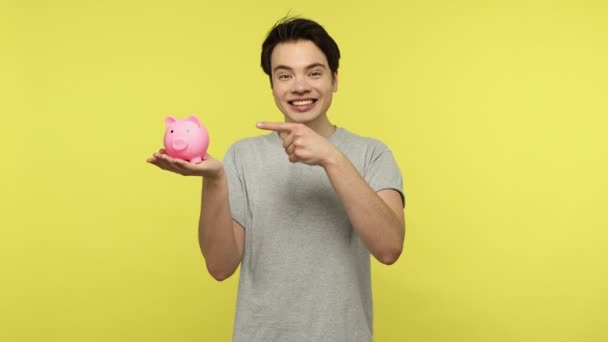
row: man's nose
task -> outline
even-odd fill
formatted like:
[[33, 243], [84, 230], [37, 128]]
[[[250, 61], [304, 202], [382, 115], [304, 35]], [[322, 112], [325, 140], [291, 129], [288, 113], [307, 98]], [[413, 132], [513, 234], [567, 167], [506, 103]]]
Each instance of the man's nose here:
[[303, 77], [296, 77], [295, 79], [293, 92], [299, 93], [306, 92], [310, 90], [310, 86], [306, 79]]

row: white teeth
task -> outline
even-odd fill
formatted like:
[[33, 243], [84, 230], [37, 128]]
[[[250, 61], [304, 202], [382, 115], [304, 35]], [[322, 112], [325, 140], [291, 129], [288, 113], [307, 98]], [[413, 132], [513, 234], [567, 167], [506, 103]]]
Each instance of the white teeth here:
[[304, 105], [312, 104], [313, 102], [313, 100], [303, 100], [299, 101], [292, 101], [293, 104], [297, 106]]

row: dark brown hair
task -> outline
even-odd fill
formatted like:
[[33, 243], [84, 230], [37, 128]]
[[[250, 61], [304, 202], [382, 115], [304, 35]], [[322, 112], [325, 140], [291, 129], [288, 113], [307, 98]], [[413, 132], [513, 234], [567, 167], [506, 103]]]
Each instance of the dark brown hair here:
[[270, 78], [272, 84], [271, 65], [271, 56], [274, 49], [279, 43], [303, 40], [307, 40], [311, 41], [323, 52], [327, 59], [332, 75], [338, 71], [340, 55], [340, 52], [337, 44], [321, 25], [309, 19], [298, 18], [294, 17], [285, 17], [277, 22], [271, 29], [262, 45], [261, 62], [262, 69]]

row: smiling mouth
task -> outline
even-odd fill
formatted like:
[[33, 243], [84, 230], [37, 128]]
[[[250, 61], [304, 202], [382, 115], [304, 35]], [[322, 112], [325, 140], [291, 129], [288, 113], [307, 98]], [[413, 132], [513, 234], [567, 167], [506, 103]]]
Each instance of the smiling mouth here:
[[310, 105], [316, 102], [318, 100], [316, 99], [307, 99], [305, 100], [295, 100], [289, 101], [287, 102], [291, 105], [298, 106], [303, 106]]

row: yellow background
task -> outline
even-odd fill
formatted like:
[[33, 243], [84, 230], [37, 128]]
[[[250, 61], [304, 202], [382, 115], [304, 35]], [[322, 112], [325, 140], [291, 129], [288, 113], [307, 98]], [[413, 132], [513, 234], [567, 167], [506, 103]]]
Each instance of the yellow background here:
[[608, 5], [603, 1], [381, 1], [365, 2], [312, 0], [304, 2], [268, 1], [0, 1], [0, 9], [0, 227], [0, 341], [228, 341], [231, 336], [238, 276], [218, 284], [207, 274], [196, 242], [201, 180], [168, 174], [144, 162], [162, 143], [164, 116], [197, 114], [211, 131], [210, 153], [220, 158], [235, 139], [265, 133], [255, 129], [256, 121], [283, 119], [273, 103], [267, 78], [259, 66], [260, 44], [271, 25], [288, 12], [319, 20], [339, 43], [342, 53], [339, 88], [329, 115], [335, 123], [360, 134], [379, 137], [392, 148], [405, 177], [408, 227], [405, 252], [394, 267], [373, 264], [376, 341], [608, 341], [608, 220], [607, 181]]

